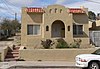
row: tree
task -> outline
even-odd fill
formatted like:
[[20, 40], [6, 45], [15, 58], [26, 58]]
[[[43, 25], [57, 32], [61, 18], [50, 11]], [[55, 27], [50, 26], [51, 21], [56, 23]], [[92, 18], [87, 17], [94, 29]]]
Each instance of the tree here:
[[94, 20], [96, 20], [96, 16], [94, 12], [90, 11], [89, 10], [88, 15], [89, 19]]
[[21, 29], [21, 24], [17, 21], [19, 20], [12, 20], [11, 23], [13, 30], [17, 31]]
[[21, 25], [17, 20], [13, 20], [7, 19], [6, 18], [2, 21], [1, 25], [1, 29], [6, 32], [4, 33], [10, 35], [15, 35], [16, 32], [20, 30], [21, 26]]
[[12, 29], [11, 22], [11, 21], [5, 18], [2, 22], [1, 25], [1, 29], [6, 30], [11, 30]]

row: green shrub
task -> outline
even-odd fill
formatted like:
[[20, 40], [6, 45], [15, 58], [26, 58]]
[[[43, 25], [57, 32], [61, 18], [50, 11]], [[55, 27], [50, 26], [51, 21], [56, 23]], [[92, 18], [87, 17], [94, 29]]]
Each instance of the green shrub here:
[[70, 48], [79, 48], [81, 46], [74, 42], [70, 44]]
[[62, 39], [57, 39], [58, 44], [57, 44], [56, 48], [69, 48], [68, 44], [67, 43], [67, 42]]

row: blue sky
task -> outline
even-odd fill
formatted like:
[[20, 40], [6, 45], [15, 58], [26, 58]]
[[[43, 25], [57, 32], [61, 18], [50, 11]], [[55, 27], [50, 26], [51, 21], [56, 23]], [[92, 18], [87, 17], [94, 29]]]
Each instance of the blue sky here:
[[[96, 13], [100, 13], [100, 7], [99, 9], [100, 4], [98, 3], [99, 4], [91, 2], [90, 2], [86, 0], [0, 0], [0, 19], [5, 18], [14, 19], [14, 14], [17, 13], [17, 17], [20, 22], [21, 18], [21, 7], [45, 7], [49, 5], [56, 4], [64, 5], [65, 6], [71, 8], [69, 7], [74, 8], [79, 8], [77, 7], [83, 6]], [[100, 0], [91, 0], [93, 1], [100, 2]]]

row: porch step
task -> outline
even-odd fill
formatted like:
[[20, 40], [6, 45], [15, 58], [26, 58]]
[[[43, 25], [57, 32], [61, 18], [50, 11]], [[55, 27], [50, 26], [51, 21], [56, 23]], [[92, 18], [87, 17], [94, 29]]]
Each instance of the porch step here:
[[14, 58], [19, 56], [17, 55], [13, 55], [15, 54], [11, 55], [13, 54], [9, 55], [7, 55], [6, 58]]
[[3, 61], [15, 61], [19, 59], [20, 58], [7, 58]]
[[15, 47], [13, 50], [9, 49], [5, 58], [5, 61], [14, 61], [18, 60], [19, 54], [19, 48], [21, 47]]
[[7, 52], [7, 54], [18, 54], [20, 53], [16, 51], [14, 52]]

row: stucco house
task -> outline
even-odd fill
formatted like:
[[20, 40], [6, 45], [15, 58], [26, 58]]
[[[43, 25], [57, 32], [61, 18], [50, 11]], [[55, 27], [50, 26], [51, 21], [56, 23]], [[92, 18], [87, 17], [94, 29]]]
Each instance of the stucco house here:
[[49, 39], [54, 40], [54, 39], [63, 38], [66, 42], [70, 44], [71, 43], [75, 40], [73, 39], [80, 39], [82, 40], [81, 45], [81, 47], [86, 46], [90, 45], [89, 44], [89, 35], [88, 18], [88, 9], [83, 7], [77, 8], [70, 8], [60, 5], [50, 5], [48, 6], [43, 8], [31, 7], [23, 7], [22, 10], [22, 19], [21, 24], [22, 22], [21, 35], [21, 44], [22, 46], [26, 46], [28, 48], [35, 48], [40, 46], [41, 44], [41, 40]]

